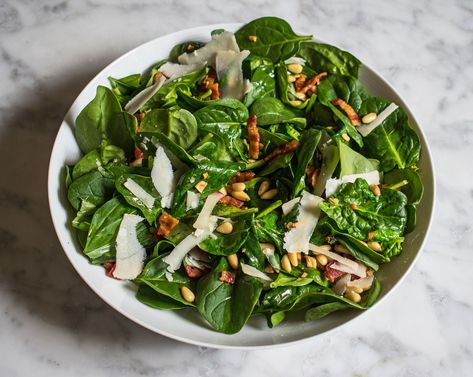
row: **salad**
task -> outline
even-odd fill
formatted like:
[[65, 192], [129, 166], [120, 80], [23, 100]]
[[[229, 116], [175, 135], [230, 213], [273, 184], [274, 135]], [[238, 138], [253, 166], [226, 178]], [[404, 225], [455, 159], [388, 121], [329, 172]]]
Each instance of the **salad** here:
[[420, 142], [402, 108], [386, 99], [370, 96], [357, 77], [362, 63], [350, 53], [295, 33], [286, 21], [264, 16], [241, 27], [238, 31], [214, 30], [207, 41], [185, 41], [172, 48], [168, 58], [155, 63], [148, 71], [123, 77], [109, 77], [110, 86], [98, 86], [95, 97], [76, 117], [75, 136], [83, 155], [74, 166], [66, 166], [67, 197], [75, 212], [72, 223], [85, 256], [94, 264], [102, 266], [109, 277], [135, 282], [139, 302], [161, 310], [195, 310], [214, 330], [229, 334], [239, 332], [251, 316], [265, 315], [270, 328], [282, 323], [289, 313], [303, 310], [307, 321], [317, 320], [337, 310], [369, 308], [379, 296], [382, 287], [376, 276], [379, 267], [401, 253], [404, 238], [416, 225], [416, 209], [424, 188], [416, 166], [420, 155]]

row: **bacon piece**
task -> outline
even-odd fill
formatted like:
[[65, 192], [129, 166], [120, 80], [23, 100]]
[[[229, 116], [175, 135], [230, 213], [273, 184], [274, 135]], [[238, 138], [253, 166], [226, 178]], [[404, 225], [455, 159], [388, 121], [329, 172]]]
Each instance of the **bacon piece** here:
[[321, 79], [324, 77], [328, 75], [328, 73], [326, 72], [322, 72], [314, 76], [306, 82], [304, 86], [302, 87], [300, 91], [303, 93], [307, 93], [313, 87], [319, 84]]
[[312, 166], [309, 166], [306, 172], [308, 180], [310, 184], [313, 188], [315, 188], [320, 170]]
[[297, 75], [293, 75], [296, 80], [295, 79], [294, 86], [296, 92], [299, 92], [305, 85], [307, 78], [308, 77], [304, 74], [295, 74]]
[[165, 211], [164, 211], [159, 218], [158, 223], [159, 221], [159, 227], [157, 231], [157, 235], [160, 236], [160, 235], [166, 237], [171, 233], [174, 228], [179, 222], [179, 220], [178, 220]]
[[113, 273], [116, 267], [116, 263], [112, 262], [104, 262], [106, 263], [102, 263], [102, 265], [106, 271], [106, 275], [109, 277], [114, 278]]
[[235, 282], [235, 275], [233, 272], [227, 271], [222, 271], [220, 276], [219, 279], [220, 281], [233, 285]]
[[332, 268], [330, 266], [337, 262], [332, 260], [325, 266], [325, 270], [324, 272], [329, 281], [333, 283], [335, 280], [345, 274], [346, 273]]
[[211, 93], [210, 98], [213, 100], [219, 99], [220, 97], [219, 83], [217, 81], [217, 75], [216, 71], [212, 68], [211, 68], [208, 73], [202, 80], [201, 85], [201, 89], [204, 91], [211, 90]]
[[231, 178], [229, 184], [241, 182], [245, 182], [251, 180], [255, 175], [255, 173], [250, 171], [245, 171], [243, 172], [237, 172], [236, 175]]
[[339, 98], [338, 98], [331, 101], [333, 105], [338, 106], [345, 112], [353, 126], [357, 126], [361, 125], [361, 121], [360, 118], [352, 106], [351, 106], [343, 100]]
[[134, 155], [135, 159], [143, 159], [144, 155], [140, 148], [136, 147], [135, 146]]
[[255, 115], [251, 115], [247, 121], [248, 140], [249, 144], [249, 157], [253, 159], [258, 159], [259, 153], [259, 149], [260, 137], [259, 132], [257, 126], [257, 119]]
[[229, 196], [227, 195], [220, 199], [218, 203], [230, 205], [240, 208], [244, 205], [244, 202], [240, 200], [236, 199], [231, 196]]
[[298, 147], [299, 145], [299, 141], [297, 140], [291, 140], [291, 141], [277, 148], [272, 152], [266, 156], [264, 157], [264, 161], [267, 162], [271, 160], [280, 155], [281, 155], [295, 151]]
[[184, 269], [188, 277], [192, 279], [196, 279], [201, 277], [206, 274], [209, 270], [207, 269], [204, 270], [190, 265], [185, 265]]

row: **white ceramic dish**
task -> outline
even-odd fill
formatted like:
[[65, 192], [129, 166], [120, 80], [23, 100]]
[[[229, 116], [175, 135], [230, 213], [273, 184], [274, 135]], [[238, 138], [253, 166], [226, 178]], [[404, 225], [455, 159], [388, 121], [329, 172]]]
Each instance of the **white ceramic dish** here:
[[[239, 23], [207, 26], [177, 32], [148, 42], [123, 55], [101, 71], [84, 89], [77, 98], [68, 112], [58, 132], [51, 155], [48, 180], [48, 191], [51, 215], [58, 237], [65, 252], [74, 267], [87, 284], [106, 302], [126, 317], [155, 332], [174, 339], [198, 345], [219, 348], [259, 348], [275, 346], [310, 339], [344, 324], [362, 314], [362, 311], [346, 311], [333, 314], [321, 320], [307, 323], [301, 319], [293, 318], [280, 326], [272, 329], [268, 328], [264, 318], [254, 318], [237, 334], [231, 336], [215, 332], [208, 327], [195, 311], [182, 311], [174, 312], [151, 309], [134, 298], [135, 290], [131, 283], [122, 282], [106, 277], [103, 268], [92, 265], [81, 252], [70, 224], [73, 214], [66, 197], [64, 185], [64, 164], [74, 164], [80, 157], [80, 152], [74, 137], [73, 129], [76, 117], [83, 108], [94, 96], [98, 85], [109, 85], [107, 76], [120, 77], [143, 71], [155, 62], [167, 56], [174, 45], [187, 40], [209, 40], [211, 30], [222, 28], [232, 31], [239, 29]], [[428, 232], [434, 204], [434, 176], [429, 149], [423, 133], [409, 108], [392, 87], [379, 75], [364, 64], [360, 74], [360, 79], [371, 94], [381, 96], [394, 101], [405, 109], [410, 118], [411, 126], [418, 132], [422, 145], [422, 155], [419, 165], [425, 188], [424, 197], [418, 209], [418, 223], [416, 229], [406, 237], [403, 253], [389, 264], [383, 266], [377, 275], [382, 283], [382, 294], [375, 306], [393, 290], [411, 268], [421, 249]]]

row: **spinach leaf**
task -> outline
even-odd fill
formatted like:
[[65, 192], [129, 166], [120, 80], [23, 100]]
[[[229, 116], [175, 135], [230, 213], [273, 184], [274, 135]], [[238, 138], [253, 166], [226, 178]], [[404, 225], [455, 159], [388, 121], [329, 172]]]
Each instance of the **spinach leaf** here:
[[360, 240], [368, 240], [368, 232], [376, 231], [375, 236], [371, 239], [379, 241], [392, 241], [401, 237], [404, 231], [407, 219], [405, 206], [407, 203], [407, 199], [405, 195], [399, 191], [381, 188], [381, 195], [377, 196], [372, 193], [366, 180], [362, 179], [358, 179], [353, 183], [346, 183], [342, 184], [338, 192], [331, 196], [336, 201], [328, 201], [320, 204], [320, 208], [324, 212], [337, 224], [338, 228], [347, 233]]
[[308, 129], [302, 133], [299, 147], [296, 152], [296, 164], [294, 170], [294, 182], [292, 194], [293, 198], [298, 196], [301, 191], [305, 188], [305, 183], [306, 171], [309, 164], [313, 157], [321, 137], [321, 131], [313, 129]]
[[[154, 156], [156, 149], [156, 144], [160, 144], [164, 149], [166, 153], [170, 152], [179, 160], [178, 163], [181, 162], [188, 166], [194, 166], [197, 162], [187, 151], [164, 134], [160, 132], [144, 132], [139, 136], [143, 138], [143, 142], [146, 146], [147, 151], [145, 155]], [[178, 166], [173, 166], [180, 171], [181, 167]]]
[[[154, 187], [151, 177], [134, 174], [124, 174], [116, 179], [115, 184], [116, 189], [125, 199], [131, 206], [139, 209], [150, 225], [151, 224], [155, 224], [155, 221], [162, 211], [161, 204], [161, 197]], [[124, 184], [128, 179], [132, 180], [142, 188], [147, 193], [155, 199], [154, 203], [151, 209], [146, 206], [143, 202], [124, 186]]]
[[283, 238], [285, 230], [279, 223], [279, 216], [275, 213], [271, 213], [267, 215], [258, 219], [257, 218], [255, 229], [259, 242], [266, 242], [274, 244], [278, 251], [282, 253], [283, 251]]
[[146, 285], [140, 285], [135, 297], [144, 304], [156, 309], [170, 310], [174, 310], [183, 309], [189, 306], [187, 305], [175, 300], [168, 296], [159, 293], [150, 287]]
[[124, 152], [121, 148], [111, 145], [105, 145], [95, 150], [91, 151], [85, 155], [77, 162], [72, 171], [72, 179], [74, 180], [85, 174], [98, 169], [103, 175], [107, 175], [105, 169], [109, 168], [112, 165], [118, 165], [118, 166], [126, 164], [126, 157]]
[[253, 311], [253, 309], [258, 301], [263, 286], [259, 279], [246, 275], [238, 275], [233, 285], [223, 282], [219, 278], [223, 271], [229, 270], [229, 266], [225, 258], [221, 258], [216, 267], [208, 274], [200, 279], [197, 285], [196, 305], [198, 310], [204, 319], [206, 319], [215, 330], [228, 334], [233, 334], [239, 331], [245, 324]]
[[346, 102], [359, 114], [362, 103], [369, 97], [365, 89], [358, 80], [350, 76], [332, 75], [321, 81], [317, 88], [318, 97], [321, 103], [331, 109], [334, 115], [343, 123], [343, 127], [336, 135], [340, 135], [346, 132], [359, 146], [363, 146], [363, 140], [361, 136], [351, 123], [346, 114], [337, 107], [332, 104], [333, 100], [340, 98]]
[[[380, 169], [386, 173], [396, 167], [403, 169], [409, 167], [417, 162], [420, 157], [420, 143], [419, 138], [415, 131], [410, 127], [407, 115], [401, 108], [397, 108], [380, 126], [377, 127], [364, 138], [365, 142], [365, 150], [370, 157], [380, 160]], [[377, 98], [371, 98], [363, 102], [360, 112], [361, 114], [375, 112], [378, 114], [388, 106], [389, 102], [385, 100]]]
[[93, 214], [97, 208], [96, 204], [90, 202], [86, 200], [82, 200], [79, 211], [76, 213], [76, 217], [72, 221], [72, 226], [77, 229], [84, 231], [88, 231]]
[[194, 143], [197, 138], [197, 123], [193, 114], [187, 110], [181, 109], [174, 110], [162, 109], [156, 109], [147, 113], [140, 125], [140, 131], [144, 133], [161, 133], [184, 149], [189, 148]]
[[317, 72], [327, 72], [331, 74], [349, 75], [357, 78], [361, 62], [351, 54], [336, 47], [326, 44], [315, 42], [302, 42], [297, 55], [306, 60], [306, 63]]
[[384, 179], [383, 180], [385, 184], [395, 184], [405, 180], [408, 182], [407, 185], [402, 186], [399, 190], [405, 194], [407, 198], [409, 204], [418, 204], [421, 200], [423, 193], [424, 189], [422, 181], [419, 175], [415, 170], [407, 169], [395, 169], [384, 175]]
[[[295, 55], [298, 51], [300, 42], [306, 40], [310, 40], [312, 36], [300, 36], [294, 33], [290, 25], [284, 20], [274, 17], [263, 17], [258, 19], [254, 20], [240, 28], [235, 34], [236, 39], [240, 49], [250, 50], [252, 54], [258, 55], [269, 59], [275, 62], [286, 59]], [[257, 40], [249, 40], [254, 36]]]
[[187, 191], [195, 191], [195, 185], [200, 181], [204, 180], [203, 176], [205, 172], [208, 175], [206, 179], [207, 185], [200, 195], [199, 200], [202, 204], [207, 196], [225, 186], [228, 182], [237, 172], [243, 168], [243, 164], [221, 161], [212, 162], [206, 160], [202, 160], [193, 168], [181, 176], [174, 194], [172, 209], [173, 216], [180, 217], [186, 212], [186, 205]]
[[407, 220], [405, 232], [406, 234], [412, 232], [416, 226], [417, 221], [416, 209], [415, 205], [409, 204], [406, 206], [407, 216]]
[[79, 210], [84, 200], [96, 206], [99, 206], [107, 201], [112, 196], [114, 189], [114, 183], [113, 179], [103, 176], [97, 169], [81, 176], [72, 182], [69, 187], [67, 195], [70, 202], [74, 209]]
[[112, 88], [112, 91], [118, 100], [122, 108], [129, 102], [135, 92], [140, 88], [141, 84], [141, 74], [133, 74], [119, 79], [111, 77], [108, 77]]
[[352, 306], [345, 302], [338, 302], [337, 301], [324, 304], [308, 309], [305, 315], [305, 321], [311, 321], [320, 319], [333, 312], [350, 308]]
[[[115, 260], [115, 242], [117, 233], [124, 214], [136, 214], [137, 210], [115, 197], [111, 199], [99, 208], [94, 215], [88, 232], [86, 246], [85, 244], [84, 252], [90, 259], [92, 263], [97, 264]], [[154, 239], [151, 235], [147, 226], [142, 222], [137, 225], [137, 238], [144, 247], [148, 247], [153, 243]]]
[[368, 159], [361, 154], [357, 152], [352, 149], [342, 141], [338, 141], [337, 144], [338, 144], [340, 160], [341, 171], [340, 172], [340, 177], [347, 175], [356, 174], [367, 173], [378, 169], [377, 161]]
[[[248, 233], [247, 238], [244, 245], [244, 251], [242, 255], [246, 263], [262, 271], [265, 265], [265, 256], [262, 251], [260, 245], [256, 232], [254, 223], [253, 223]], [[277, 262], [279, 266], [279, 257], [277, 257]]]
[[233, 231], [229, 234], [221, 234], [217, 232], [214, 233], [214, 237], [210, 237], [206, 239], [199, 244], [199, 248], [211, 254], [228, 256], [237, 253], [245, 242], [248, 236], [249, 232], [254, 216], [253, 214], [239, 216], [233, 222]]
[[274, 71], [274, 64], [269, 60], [251, 54], [243, 63], [243, 71], [249, 71], [245, 76], [250, 78], [252, 88], [250, 92], [246, 94], [243, 101], [248, 108], [256, 99], [266, 97], [275, 97], [276, 91], [276, 83]]
[[169, 57], [170, 62], [178, 63], [178, 57], [183, 54], [186, 53], [191, 53], [206, 45], [205, 44], [204, 42], [196, 41], [185, 41], [174, 46], [171, 50]]
[[290, 152], [292, 153], [287, 153], [280, 155], [269, 161], [265, 167], [258, 173], [261, 176], [266, 176], [286, 167], [289, 166], [293, 156], [294, 156], [294, 152]]
[[[149, 261], [145, 266], [142, 272], [134, 281], [142, 286], [144, 284], [160, 294], [171, 298], [172, 300], [188, 307], [194, 306], [194, 304], [187, 301], [182, 297], [180, 290], [183, 286], [185, 286], [191, 289], [193, 286], [191, 280], [184, 274], [178, 271], [173, 272], [172, 274], [167, 271], [168, 264], [163, 261], [163, 259], [167, 254], [163, 254]], [[172, 281], [167, 280], [166, 274], [171, 275]]]
[[122, 112], [120, 104], [111, 90], [103, 86], [98, 86], [95, 98], [81, 111], [76, 120], [75, 136], [79, 146], [83, 153], [87, 153], [99, 147], [104, 139], [109, 144], [115, 145], [121, 148], [129, 155], [133, 154], [134, 144], [133, 135], [135, 130], [136, 122], [136, 118], [128, 113]]
[[256, 100], [252, 105], [250, 111], [250, 115], [256, 115], [258, 126], [266, 126], [281, 123], [292, 123], [299, 129], [305, 128], [306, 124], [306, 119], [303, 114], [296, 111], [296, 110], [287, 108], [279, 99], [271, 97], [264, 97]]

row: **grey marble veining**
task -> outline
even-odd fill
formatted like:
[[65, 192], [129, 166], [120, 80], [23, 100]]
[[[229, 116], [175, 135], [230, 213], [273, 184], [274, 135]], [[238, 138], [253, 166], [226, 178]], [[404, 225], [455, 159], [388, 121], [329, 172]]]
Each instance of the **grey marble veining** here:
[[[473, 255], [473, 173], [473, 2], [467, 0], [323, 1], [237, 1], [224, 3], [216, 1], [115, 1], [111, 0], [67, 1], [0, 0], [0, 156], [3, 163], [0, 192], [0, 376], [214, 376], [373, 376], [469, 376], [473, 367], [473, 312], [471, 295]], [[418, 263], [399, 288], [381, 305], [344, 327], [307, 343], [273, 350], [244, 352], [206, 349], [179, 343], [152, 333], [131, 322], [110, 308], [85, 285], [66, 259], [52, 229], [46, 195], [46, 176], [49, 156], [54, 138], [63, 116], [84, 85], [104, 66], [131, 48], [152, 38], [185, 28], [211, 23], [242, 22], [267, 14], [284, 17], [300, 31], [343, 46], [384, 75], [400, 92], [415, 112], [431, 145], [437, 173], [437, 207], [432, 232]]]

